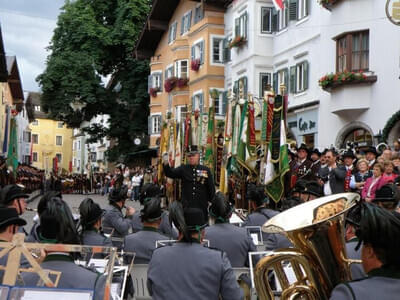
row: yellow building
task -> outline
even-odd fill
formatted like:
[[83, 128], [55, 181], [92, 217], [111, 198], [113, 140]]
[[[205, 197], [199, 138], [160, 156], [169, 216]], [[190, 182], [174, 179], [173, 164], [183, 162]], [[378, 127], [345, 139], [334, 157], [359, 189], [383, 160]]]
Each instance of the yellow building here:
[[32, 165], [47, 172], [51, 172], [53, 169], [54, 158], [57, 157], [58, 165], [58, 172], [64, 173], [68, 173], [72, 164], [72, 152], [73, 130], [69, 128], [62, 122], [49, 119], [47, 114], [42, 111], [40, 99], [40, 93], [30, 92], [28, 95], [28, 101], [31, 101], [33, 107], [35, 119], [30, 125], [32, 144]]
[[151, 73], [148, 80], [150, 97], [149, 131], [150, 137], [150, 148], [156, 148], [160, 134], [162, 123], [168, 113], [179, 122], [184, 119], [187, 111], [193, 111], [207, 112], [211, 102], [210, 91], [215, 89], [221, 92], [218, 99], [214, 102], [217, 117], [222, 119], [224, 114], [226, 99], [224, 91], [224, 55], [228, 46], [228, 42], [224, 37], [224, 5], [226, 1], [220, 0], [204, 1], [174, 0], [154, 0], [152, 8], [138, 42], [134, 53], [138, 59], [145, 58], [150, 59]]

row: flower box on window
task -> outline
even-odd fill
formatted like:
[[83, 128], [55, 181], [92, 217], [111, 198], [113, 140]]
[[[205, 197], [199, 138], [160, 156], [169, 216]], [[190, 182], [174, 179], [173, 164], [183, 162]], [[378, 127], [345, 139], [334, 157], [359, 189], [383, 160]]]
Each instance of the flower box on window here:
[[186, 78], [178, 78], [177, 82], [177, 86], [180, 88], [187, 86], [188, 82], [188, 79]]
[[175, 77], [171, 77], [167, 79], [166, 78], [164, 85], [165, 91], [169, 93], [170, 92], [175, 88], [177, 82], [177, 78]]
[[334, 74], [335, 73], [328, 74], [324, 76], [319, 79], [319, 84], [323, 90], [330, 92], [334, 89], [341, 86], [348, 85], [360, 84], [364, 83], [367, 84], [371, 84], [377, 81], [377, 75], [368, 75], [362, 72], [363, 71], [357, 72], [351, 72], [345, 71], [341, 72]]
[[155, 88], [150, 88], [149, 92], [152, 97], [157, 97], [157, 93], [161, 90], [160, 89], [159, 87], [153, 87]]
[[342, 0], [319, 0], [320, 5], [329, 10], [331, 10], [333, 6], [337, 3], [341, 1]]
[[247, 41], [245, 37], [243, 36], [237, 36], [230, 42], [229, 47], [230, 48], [235, 48], [233, 47], [239, 48], [243, 46], [243, 45], [247, 43]]
[[191, 61], [191, 70], [198, 72], [197, 71], [199, 70], [200, 66], [200, 59], [195, 59]]

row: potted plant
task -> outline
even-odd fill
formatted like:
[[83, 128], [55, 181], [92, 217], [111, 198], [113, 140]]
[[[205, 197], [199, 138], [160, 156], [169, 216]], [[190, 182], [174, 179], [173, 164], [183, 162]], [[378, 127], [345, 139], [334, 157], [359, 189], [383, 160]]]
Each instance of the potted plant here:
[[160, 89], [159, 87], [153, 87], [155, 88], [150, 88], [149, 92], [152, 97], [157, 97], [157, 93], [161, 90]]
[[325, 90], [329, 91], [337, 87], [350, 84], [367, 83], [372, 83], [376, 81], [377, 77], [373, 75], [368, 76], [361, 70], [358, 72], [350, 72], [346, 71], [336, 73], [332, 73], [325, 75], [319, 79], [319, 85]]
[[197, 71], [199, 70], [200, 66], [200, 59], [193, 59], [191, 62], [191, 70], [198, 72]]
[[166, 78], [164, 85], [165, 91], [169, 93], [170, 92], [174, 89], [177, 82], [177, 78], [175, 77], [171, 77], [167, 79]]
[[325, 8], [329, 10], [331, 10], [332, 7], [341, 0], [319, 0], [319, 4]]
[[177, 86], [180, 88], [187, 86], [188, 82], [188, 79], [186, 78], [178, 78], [177, 82]]
[[230, 48], [235, 48], [233, 47], [239, 48], [243, 46], [247, 41], [245, 37], [243, 36], [237, 36], [230, 42], [229, 47]]

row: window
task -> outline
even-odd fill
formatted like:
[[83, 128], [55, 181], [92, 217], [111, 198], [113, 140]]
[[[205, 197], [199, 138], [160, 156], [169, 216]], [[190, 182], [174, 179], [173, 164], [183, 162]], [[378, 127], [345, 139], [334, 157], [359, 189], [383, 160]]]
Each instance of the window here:
[[287, 68], [277, 71], [273, 76], [273, 83], [274, 91], [276, 94], [280, 94], [280, 86], [283, 85], [286, 87], [286, 92], [288, 88], [288, 70]]
[[261, 98], [264, 96], [264, 92], [267, 91], [267, 87], [272, 85], [271, 84], [272, 80], [271, 79], [271, 73], [260, 73], [260, 92], [259, 97]]
[[62, 136], [56, 136], [56, 145], [58, 146], [62, 146]]
[[76, 167], [77, 165], [77, 163], [76, 165], [77, 161], [75, 157], [73, 160], [73, 167]]
[[308, 16], [308, 10], [309, 0], [296, 0], [297, 12], [297, 20], [300, 20]]
[[81, 141], [78, 141], [78, 145], [77, 150], [80, 150], [81, 148]]
[[179, 78], [188, 78], [188, 60], [180, 60], [175, 62], [175, 76]]
[[34, 144], [38, 144], [38, 138], [39, 140], [38, 134], [33, 134], [31, 135], [32, 139], [32, 143]]
[[181, 35], [185, 34], [186, 33], [190, 30], [191, 25], [192, 11], [188, 11], [182, 18], [181, 23]]
[[204, 101], [203, 92], [198, 92], [192, 96], [192, 111], [198, 111], [201, 113], [203, 112], [204, 108]]
[[261, 33], [271, 33], [272, 31], [272, 8], [270, 7], [262, 7], [261, 10]]
[[160, 92], [161, 90], [162, 92], [162, 72], [158, 71], [157, 72], [153, 72], [148, 78], [148, 89], [150, 93], [150, 88], [158, 88]]
[[149, 125], [148, 123], [149, 129], [149, 134], [159, 134], [161, 131], [161, 115], [152, 115], [150, 116], [149, 117]]
[[36, 152], [32, 152], [32, 161], [34, 162], [38, 162], [38, 153]]
[[56, 153], [57, 160], [59, 164], [62, 162], [62, 154], [60, 153]]
[[287, 8], [287, 4], [285, 1], [284, 9], [278, 11], [278, 31], [280, 31], [286, 28], [288, 24], [289, 15], [288, 6]]
[[173, 42], [176, 38], [177, 22], [175, 21], [169, 28], [168, 42], [169, 44]]
[[30, 143], [31, 141], [31, 132], [27, 131], [24, 131], [23, 134], [23, 141], [27, 143]]
[[239, 17], [235, 19], [235, 37], [240, 36], [246, 38], [247, 38], [248, 19], [247, 12], [245, 12]]
[[352, 71], [369, 71], [369, 31], [362, 31], [360, 32], [355, 32], [342, 35], [336, 39], [337, 51], [336, 66], [337, 72], [344, 72], [345, 70]]
[[204, 63], [204, 40], [200, 41], [199, 41], [194, 44], [191, 49], [191, 59], [192, 61], [197, 59], [201, 62], [199, 63], [202, 64]]
[[166, 79], [170, 78], [174, 76], [174, 67], [175, 66], [171, 65], [167, 67], [165, 71], [165, 79]]
[[38, 120], [34, 120], [32, 123], [32, 125], [37, 126], [39, 124]]
[[31, 163], [31, 159], [30, 155], [24, 155], [23, 158], [23, 162], [28, 165]]
[[224, 38], [220, 37], [212, 37], [212, 44], [211, 42], [212, 50], [212, 63], [222, 64], [224, 61], [223, 57], [224, 47]]
[[244, 95], [245, 98], [247, 95], [247, 76], [239, 78], [237, 81], [234, 82], [234, 86], [233, 90], [236, 95], [240, 96], [240, 91], [242, 87]]
[[308, 89], [309, 65], [307, 61], [304, 61], [290, 68], [290, 92], [293, 93], [297, 93], [302, 92]]
[[58, 122], [57, 125], [58, 128], [63, 128], [64, 122]]
[[177, 123], [181, 123], [184, 122], [185, 118], [186, 118], [187, 108], [186, 106], [176, 106], [175, 115], [175, 121], [176, 119]]
[[200, 21], [204, 18], [204, 11], [202, 5], [198, 5], [198, 7], [197, 5], [195, 9], [194, 20], [194, 24], [198, 23]]
[[41, 110], [39, 105], [35, 105], [34, 108], [34, 110], [40, 112], [40, 110]]
[[225, 115], [226, 108], [227, 102], [227, 92], [225, 91], [219, 91], [219, 97], [214, 101], [215, 113], [217, 115]]

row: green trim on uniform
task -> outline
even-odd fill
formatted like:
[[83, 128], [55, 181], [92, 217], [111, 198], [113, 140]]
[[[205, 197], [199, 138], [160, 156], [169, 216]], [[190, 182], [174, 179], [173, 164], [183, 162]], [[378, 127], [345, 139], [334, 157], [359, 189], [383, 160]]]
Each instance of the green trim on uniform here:
[[158, 230], [156, 228], [148, 226], [144, 226], [142, 230], [143, 231], [147, 231], [158, 232]]
[[375, 276], [382, 277], [386, 277], [400, 279], [400, 269], [396, 268], [397, 267], [386, 265], [388, 266], [382, 266], [381, 268], [377, 268], [370, 271], [368, 274], [369, 277], [377, 277]]
[[51, 254], [47, 255], [43, 261], [43, 262], [52, 261], [63, 261], [74, 262], [74, 260], [70, 255], [54, 254]]
[[349, 283], [345, 282], [347, 283], [343, 283], [349, 290], [352, 296], [352, 299], [355, 300], [356, 300], [356, 296], [355, 296], [354, 292]]

